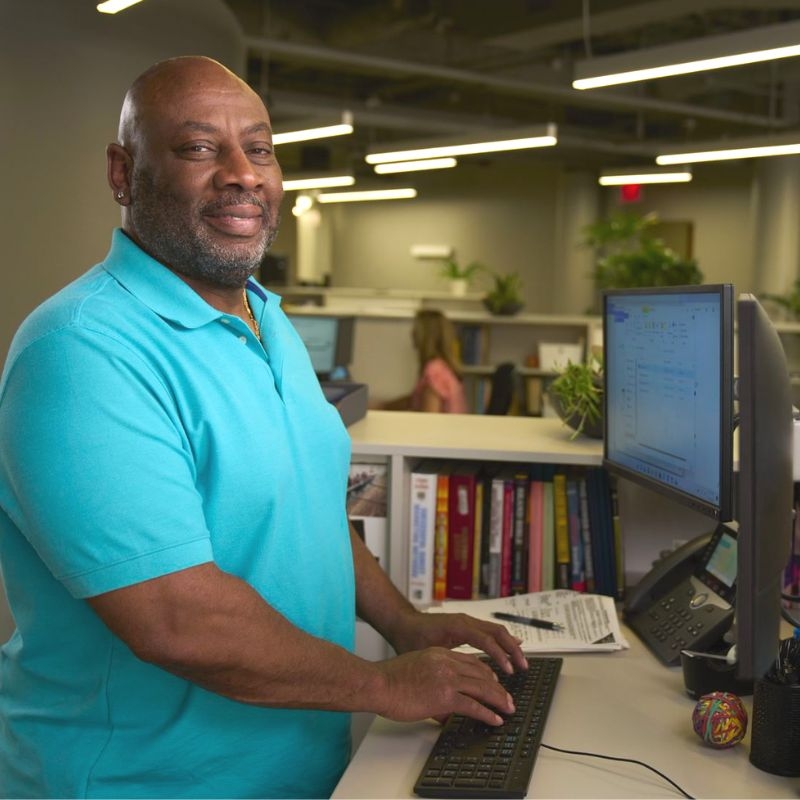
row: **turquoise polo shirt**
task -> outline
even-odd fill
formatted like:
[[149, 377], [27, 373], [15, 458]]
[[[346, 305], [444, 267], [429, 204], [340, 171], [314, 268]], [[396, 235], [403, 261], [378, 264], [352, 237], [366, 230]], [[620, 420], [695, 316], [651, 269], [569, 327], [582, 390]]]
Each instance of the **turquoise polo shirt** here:
[[355, 618], [354, 575], [345, 504], [350, 448], [348, 435], [335, 409], [324, 398], [304, 346], [280, 308], [278, 297], [250, 281], [247, 294], [262, 331], [263, 347], [241, 319], [221, 313], [117, 229], [107, 258], [42, 305], [24, 322], [12, 345], [0, 385], [0, 564], [17, 630], [0, 651], [0, 797], [142, 797], [325, 797], [332, 791], [349, 757], [349, 714], [332, 712], [260, 708], [228, 700], [138, 659], [93, 613], [85, 598], [208, 562], [246, 581], [298, 628], [353, 650]]

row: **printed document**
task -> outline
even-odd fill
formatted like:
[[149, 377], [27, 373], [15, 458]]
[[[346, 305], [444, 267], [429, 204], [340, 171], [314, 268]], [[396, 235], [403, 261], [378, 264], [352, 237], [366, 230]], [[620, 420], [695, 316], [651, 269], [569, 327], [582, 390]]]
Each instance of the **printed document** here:
[[[525, 653], [554, 652], [599, 652], [626, 649], [630, 646], [622, 634], [613, 598], [604, 595], [590, 594], [567, 590], [553, 590], [485, 600], [446, 600], [439, 605], [428, 608], [427, 612], [462, 612], [478, 618], [506, 625], [512, 635], [522, 640], [521, 647]], [[492, 616], [494, 612], [503, 612], [551, 622], [562, 626], [562, 630], [551, 630], [496, 619]], [[461, 651], [476, 652], [474, 648], [464, 646]]]

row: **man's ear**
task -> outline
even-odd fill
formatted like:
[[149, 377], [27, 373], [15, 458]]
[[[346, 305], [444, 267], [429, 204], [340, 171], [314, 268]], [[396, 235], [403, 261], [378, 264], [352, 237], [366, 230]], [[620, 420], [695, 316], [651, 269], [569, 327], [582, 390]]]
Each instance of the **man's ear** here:
[[133, 164], [133, 160], [129, 153], [123, 146], [116, 143], [110, 143], [107, 148], [107, 180], [114, 194], [115, 201], [124, 206], [130, 204], [130, 178]]

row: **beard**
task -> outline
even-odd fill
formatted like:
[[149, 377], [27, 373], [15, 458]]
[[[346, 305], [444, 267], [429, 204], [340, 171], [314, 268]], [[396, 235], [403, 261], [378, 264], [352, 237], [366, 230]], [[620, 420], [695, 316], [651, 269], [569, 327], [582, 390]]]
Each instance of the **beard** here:
[[[134, 169], [131, 181], [131, 204], [128, 209], [133, 228], [146, 251], [156, 259], [183, 276], [221, 287], [232, 288], [244, 287], [248, 278], [257, 270], [265, 254], [277, 235], [279, 218], [272, 218], [269, 208], [260, 196], [244, 191], [230, 191], [213, 201], [194, 207], [181, 200], [167, 188], [160, 188], [150, 172], [145, 169]], [[253, 204], [261, 209], [264, 222], [261, 235], [251, 243], [230, 243], [212, 233], [203, 223], [203, 215], [236, 204]]]

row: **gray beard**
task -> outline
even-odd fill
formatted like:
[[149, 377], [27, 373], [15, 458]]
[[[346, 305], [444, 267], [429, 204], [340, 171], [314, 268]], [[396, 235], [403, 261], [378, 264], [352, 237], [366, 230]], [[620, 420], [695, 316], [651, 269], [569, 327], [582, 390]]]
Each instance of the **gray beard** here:
[[[185, 221], [185, 206], [179, 204], [169, 192], [160, 191], [147, 170], [135, 170], [132, 179], [132, 202], [128, 209], [133, 229], [149, 254], [176, 272], [186, 277], [225, 288], [241, 288], [256, 271], [277, 234], [279, 219], [269, 219], [269, 211], [260, 197], [246, 192], [229, 192], [220, 198], [200, 208], [196, 220]], [[261, 240], [246, 251], [241, 248], [228, 247], [210, 236], [201, 223], [199, 214], [240, 202], [251, 203], [262, 209], [266, 223], [262, 232]]]

